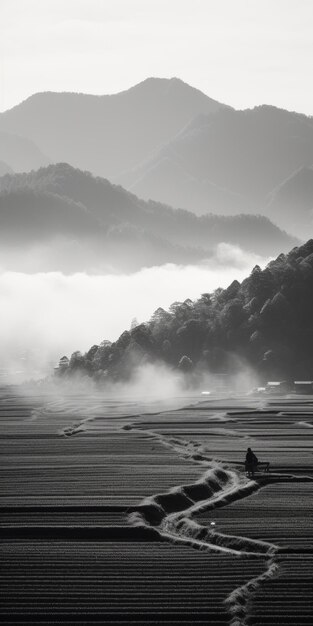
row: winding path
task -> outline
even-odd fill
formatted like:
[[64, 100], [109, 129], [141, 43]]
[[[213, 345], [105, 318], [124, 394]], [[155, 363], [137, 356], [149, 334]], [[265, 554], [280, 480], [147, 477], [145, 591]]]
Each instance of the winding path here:
[[124, 429], [142, 432], [187, 458], [206, 467], [206, 470], [200, 479], [192, 484], [180, 485], [164, 493], [159, 493], [146, 498], [128, 514], [131, 525], [147, 528], [153, 527], [164, 540], [189, 545], [195, 549], [224, 554], [231, 554], [240, 558], [264, 559], [264, 572], [233, 590], [224, 601], [230, 616], [230, 626], [246, 626], [253, 598], [264, 582], [279, 575], [279, 565], [274, 557], [285, 549], [273, 543], [246, 537], [221, 533], [212, 528], [216, 524], [211, 522], [211, 528], [201, 525], [194, 519], [198, 514], [224, 506], [251, 495], [262, 487], [275, 482], [312, 482], [313, 477], [282, 474], [261, 475], [257, 480], [251, 480], [228, 464], [217, 462], [198, 452], [198, 445], [181, 439], [172, 440], [150, 430], [137, 429], [135, 424], [124, 426]]

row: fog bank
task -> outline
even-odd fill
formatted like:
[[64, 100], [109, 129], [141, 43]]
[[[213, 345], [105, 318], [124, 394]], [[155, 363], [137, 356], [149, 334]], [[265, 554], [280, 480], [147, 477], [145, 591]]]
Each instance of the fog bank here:
[[158, 307], [167, 308], [173, 301], [182, 301], [188, 298], [195, 299], [205, 292], [210, 292], [219, 287], [226, 287], [235, 279], [242, 281], [257, 263], [264, 266], [267, 260], [254, 255], [244, 253], [239, 249], [223, 243], [218, 248], [215, 258], [199, 266], [179, 266], [170, 264], [142, 270], [130, 275], [112, 275], [96, 276], [79, 273], [68, 276], [58, 272], [30, 274], [4, 271], [0, 275], [1, 321], [0, 330], [1, 355], [0, 367], [17, 371], [26, 370], [28, 375], [42, 375], [52, 363], [64, 354], [68, 354], [77, 349], [85, 351], [92, 345], [106, 339], [113, 341], [129, 326], [134, 318], [139, 322], [146, 321]]

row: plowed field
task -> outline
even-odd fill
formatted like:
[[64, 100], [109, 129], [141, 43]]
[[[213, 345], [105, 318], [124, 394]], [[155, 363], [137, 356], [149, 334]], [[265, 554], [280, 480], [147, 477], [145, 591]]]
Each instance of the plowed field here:
[[[205, 402], [194, 399], [176, 399], [166, 404], [106, 399], [99, 394], [56, 398], [51, 395], [35, 395], [10, 387], [1, 389], [0, 406], [1, 442], [1, 598], [0, 615], [3, 624], [230, 624], [243, 625], [312, 624], [313, 541], [312, 536], [313, 471], [312, 467], [313, 401], [311, 397], [269, 398], [213, 398]], [[252, 481], [245, 476], [242, 463], [247, 446], [252, 447], [260, 461], [270, 461], [270, 474], [259, 471]]]

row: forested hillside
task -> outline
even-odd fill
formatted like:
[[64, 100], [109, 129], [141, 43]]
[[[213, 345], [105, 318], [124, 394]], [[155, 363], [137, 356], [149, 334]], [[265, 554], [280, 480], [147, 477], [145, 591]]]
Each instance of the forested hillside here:
[[[151, 266], [167, 263], [195, 263], [213, 256], [218, 243], [228, 243], [262, 256], [272, 256], [297, 244], [298, 240], [280, 229], [265, 217], [252, 215], [221, 216], [212, 214], [199, 217], [188, 211], [174, 209], [156, 202], [145, 202], [121, 187], [112, 184], [107, 180], [76, 169], [64, 162], [24, 174], [6, 175], [0, 178], [0, 210], [1, 224], [0, 241], [2, 245], [0, 257], [1, 264], [7, 268], [7, 250], [22, 245], [29, 253], [29, 270], [34, 271], [87, 271], [95, 273], [118, 271], [128, 272]], [[25, 258], [17, 252], [14, 259], [15, 266], [9, 265], [8, 269], [26, 271]], [[32, 251], [40, 247], [40, 256]]]
[[101, 380], [130, 378], [138, 366], [151, 362], [162, 362], [186, 372], [232, 373], [240, 361], [250, 366], [265, 379], [272, 377], [301, 377], [313, 379], [313, 239], [302, 246], [295, 248], [287, 255], [281, 254], [262, 271], [257, 265], [250, 275], [240, 285], [236, 280], [226, 289], [219, 289], [212, 293], [204, 293], [197, 301], [174, 302], [168, 310], [158, 309], [149, 321], [124, 332], [116, 342], [103, 341], [99, 346], [95, 345], [84, 355], [77, 351], [71, 356], [68, 367], [61, 367], [59, 373], [69, 377], [76, 371]]

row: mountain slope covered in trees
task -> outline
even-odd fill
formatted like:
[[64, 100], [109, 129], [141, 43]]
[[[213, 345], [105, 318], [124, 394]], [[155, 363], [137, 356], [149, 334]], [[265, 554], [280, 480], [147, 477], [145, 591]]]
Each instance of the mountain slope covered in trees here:
[[[224, 242], [239, 246], [243, 249], [263, 256], [276, 254], [278, 250], [286, 250], [296, 243], [296, 239], [280, 230], [264, 217], [243, 215], [225, 217], [213, 215], [198, 217], [191, 213], [154, 202], [146, 202], [104, 179], [95, 177], [63, 163], [49, 166], [27, 174], [6, 175], [0, 178], [0, 201], [2, 256], [7, 248], [21, 245], [30, 250], [34, 247], [41, 248], [41, 254], [31, 256], [38, 264], [37, 270], [90, 271], [132, 271], [144, 266], [159, 265], [167, 262], [182, 263], [191, 263], [211, 257], [218, 243]], [[25, 259], [16, 254], [13, 269], [25, 269]], [[33, 265], [29, 265], [32, 271], [37, 269]]]
[[172, 368], [196, 374], [205, 371], [217, 374], [228, 374], [238, 370], [238, 363], [244, 363], [255, 370], [265, 380], [274, 377], [293, 377], [313, 380], [313, 239], [303, 245], [295, 248], [285, 255], [281, 254], [262, 271], [257, 265], [250, 275], [241, 284], [235, 280], [227, 289], [219, 289], [212, 293], [204, 293], [197, 301], [174, 302], [168, 311], [159, 308], [147, 323], [139, 325], [129, 331], [125, 330], [116, 342], [104, 341], [98, 346], [94, 346], [84, 355], [75, 351], [67, 366], [58, 372], [68, 377], [76, 371], [102, 381], [131, 378], [137, 367], [147, 363], [162, 362]]

